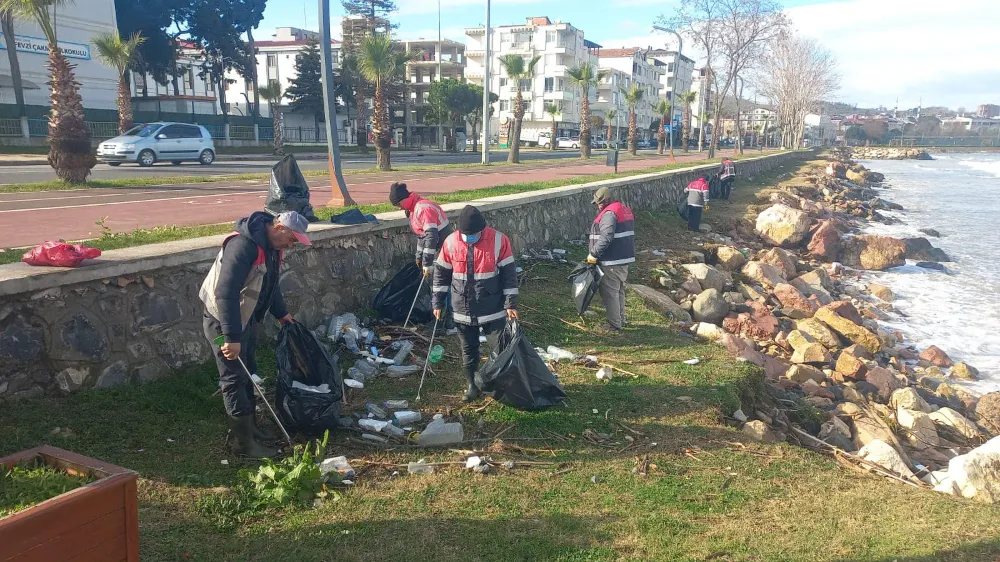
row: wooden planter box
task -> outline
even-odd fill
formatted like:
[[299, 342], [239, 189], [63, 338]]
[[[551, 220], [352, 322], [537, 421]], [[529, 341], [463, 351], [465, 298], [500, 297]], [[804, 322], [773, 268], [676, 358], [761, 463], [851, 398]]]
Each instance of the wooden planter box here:
[[63, 561], [84, 562], [139, 562], [137, 500], [137, 473], [54, 447], [41, 446], [0, 459], [0, 466], [7, 466], [39, 458], [49, 466], [93, 475], [98, 480], [55, 497], [0, 520], [0, 562], [59, 562]]

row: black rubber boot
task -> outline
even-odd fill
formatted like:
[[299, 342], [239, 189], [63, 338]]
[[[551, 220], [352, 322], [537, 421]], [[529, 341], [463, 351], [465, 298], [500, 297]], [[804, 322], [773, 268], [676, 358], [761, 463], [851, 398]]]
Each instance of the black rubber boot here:
[[280, 437], [278, 433], [261, 427], [258, 423], [255, 416], [251, 416], [253, 418], [253, 436], [257, 441], [270, 442], [278, 440]]
[[233, 439], [232, 450], [236, 454], [250, 458], [259, 459], [272, 457], [277, 454], [277, 450], [263, 445], [254, 438], [254, 416], [248, 415], [239, 417], [231, 416], [229, 417], [231, 435]]
[[468, 389], [463, 399], [464, 402], [471, 402], [475, 400], [480, 396], [481, 392], [475, 384], [475, 373], [474, 371], [471, 373], [467, 373]]

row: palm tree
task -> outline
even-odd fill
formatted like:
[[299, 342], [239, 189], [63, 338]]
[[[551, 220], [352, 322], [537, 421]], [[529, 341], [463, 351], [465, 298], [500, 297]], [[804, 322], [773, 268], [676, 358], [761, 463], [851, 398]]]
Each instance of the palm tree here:
[[589, 63], [583, 63], [568, 70], [567, 75], [571, 83], [581, 90], [581, 122], [580, 145], [582, 158], [590, 158], [591, 153], [590, 112], [590, 91], [609, 75], [609, 70], [599, 70]]
[[117, 70], [119, 79], [117, 104], [119, 112], [119, 132], [124, 133], [133, 127], [133, 114], [131, 102], [131, 93], [128, 81], [128, 72], [134, 65], [138, 57], [138, 48], [146, 39], [137, 32], [124, 41], [116, 30], [96, 36], [93, 40], [94, 44], [97, 49], [98, 57], [104, 64]]
[[612, 128], [616, 121], [617, 115], [617, 110], [612, 108], [612, 109], [607, 110], [606, 115], [606, 140], [607, 146], [610, 150], [611, 145], [612, 135]]
[[12, 85], [18, 110], [18, 117], [25, 117], [26, 115], [24, 96], [24, 90], [17, 53], [13, 22], [13, 14], [9, 11], [3, 11], [0, 15], [0, 29], [2, 31], [4, 42], [11, 71]]
[[499, 63], [507, 75], [508, 79], [514, 82], [517, 92], [514, 104], [514, 122], [509, 135], [508, 163], [519, 163], [520, 136], [523, 119], [525, 112], [525, 105], [520, 85], [522, 80], [533, 80], [535, 68], [541, 57], [537, 56], [526, 62], [522, 55], [512, 54], [507, 54], [499, 57]]
[[284, 96], [284, 92], [281, 84], [277, 81], [272, 80], [268, 85], [259, 87], [259, 95], [265, 99], [269, 105], [273, 120], [273, 144], [274, 154], [279, 155], [283, 154], [283, 143], [281, 117], [281, 101]]
[[629, 110], [628, 150], [633, 155], [637, 155], [637, 121], [636, 108], [643, 99], [645, 92], [638, 84], [633, 84], [627, 91], [623, 91], [625, 103]]
[[688, 152], [689, 148], [691, 121], [691, 104], [697, 99], [697, 92], [692, 92], [681, 93], [678, 98], [681, 104], [683, 104], [682, 128], [683, 138], [683, 151]]
[[544, 111], [551, 116], [550, 146], [550, 150], [556, 150], [556, 143], [557, 125], [556, 118], [561, 112], [561, 111], [558, 105], [554, 103], [546, 103], [544, 106]]
[[391, 170], [390, 149], [392, 134], [385, 89], [390, 81], [404, 69], [406, 64], [415, 55], [400, 52], [393, 43], [388, 33], [377, 33], [373, 32], [365, 37], [359, 46], [358, 67], [360, 74], [374, 86], [373, 130], [373, 138], [376, 148], [378, 168], [387, 171]]
[[669, 101], [664, 99], [659, 101], [655, 104], [652, 104], [654, 113], [658, 114], [661, 116], [657, 134], [658, 150], [658, 154], [661, 155], [664, 153], [664, 149], [666, 142], [666, 133], [664, 128], [669, 122], [669, 115], [672, 109]]
[[96, 163], [96, 157], [91, 145], [91, 133], [85, 123], [83, 106], [78, 83], [75, 78], [73, 67], [58, 46], [52, 10], [67, 4], [72, 0], [0, 0], [0, 13], [11, 13], [20, 18], [31, 21], [40, 27], [47, 40], [51, 91], [50, 101], [51, 109], [48, 127], [48, 143], [50, 147], [48, 161], [62, 181], [73, 184], [83, 183]]

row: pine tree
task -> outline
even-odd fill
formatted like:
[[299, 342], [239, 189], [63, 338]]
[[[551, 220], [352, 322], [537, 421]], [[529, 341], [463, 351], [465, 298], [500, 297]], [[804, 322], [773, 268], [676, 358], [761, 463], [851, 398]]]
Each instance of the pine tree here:
[[296, 76], [291, 82], [286, 95], [291, 101], [290, 106], [292, 112], [310, 114], [314, 116], [318, 135], [320, 118], [324, 113], [324, 100], [321, 76], [322, 64], [318, 41], [313, 39], [297, 54], [295, 66]]

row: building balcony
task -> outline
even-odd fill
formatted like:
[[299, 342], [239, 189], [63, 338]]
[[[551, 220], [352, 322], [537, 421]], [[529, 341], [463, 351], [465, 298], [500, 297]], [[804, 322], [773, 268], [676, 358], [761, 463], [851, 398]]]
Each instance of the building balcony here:
[[485, 49], [467, 49], [465, 52], [465, 56], [468, 57], [481, 58], [485, 56]]
[[576, 99], [576, 94], [569, 91], [564, 90], [562, 91], [554, 91], [544, 92], [543, 97], [544, 100], [563, 100], [570, 101]]

